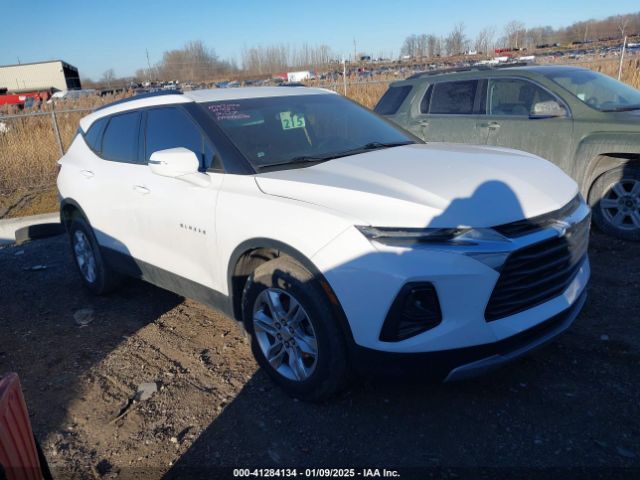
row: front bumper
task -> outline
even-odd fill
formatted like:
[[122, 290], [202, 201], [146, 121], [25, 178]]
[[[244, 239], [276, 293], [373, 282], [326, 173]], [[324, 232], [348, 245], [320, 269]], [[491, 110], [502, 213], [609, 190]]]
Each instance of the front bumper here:
[[[549, 239], [559, 239], [550, 249], [563, 246], [576, 230], [567, 228], [559, 230], [552, 226], [503, 242], [471, 248], [431, 246], [412, 248], [400, 248], [372, 243], [355, 229], [348, 229], [313, 256], [312, 260], [331, 286], [345, 314], [355, 346], [378, 351], [401, 354], [437, 353], [469, 348], [501, 342], [525, 332], [570, 309], [576, 304], [586, 288], [590, 274], [589, 260], [586, 255], [586, 241], [581, 243], [576, 267], [556, 291], [520, 309], [511, 310], [503, 317], [491, 318], [485, 315], [487, 307], [500, 277], [500, 262], [510, 258], [513, 252], [526, 252], [528, 246], [540, 246], [544, 253]], [[388, 313], [402, 287], [411, 282], [430, 282], [437, 292], [442, 315], [441, 322], [428, 330], [400, 341], [385, 341], [381, 339], [381, 332]], [[569, 224], [588, 228], [589, 208], [582, 201], [579, 206], [567, 219]]]
[[583, 291], [576, 301], [567, 309], [542, 322], [515, 335], [496, 342], [468, 347], [440, 351], [420, 353], [406, 353], [384, 352], [354, 345], [351, 350], [351, 361], [356, 370], [363, 375], [372, 373], [398, 376], [419, 374], [434, 380], [454, 381], [467, 379], [487, 373], [541, 347], [555, 338], [568, 329], [580, 312], [586, 300], [586, 291]]

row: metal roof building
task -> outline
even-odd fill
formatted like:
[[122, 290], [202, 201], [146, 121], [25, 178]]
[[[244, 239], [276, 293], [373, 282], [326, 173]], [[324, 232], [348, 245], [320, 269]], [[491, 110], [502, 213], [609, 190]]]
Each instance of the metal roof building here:
[[22, 92], [51, 89], [56, 90], [63, 91], [81, 88], [78, 70], [77, 68], [61, 60], [55, 60], [51, 61], [0, 66], [0, 91], [5, 89], [9, 92]]

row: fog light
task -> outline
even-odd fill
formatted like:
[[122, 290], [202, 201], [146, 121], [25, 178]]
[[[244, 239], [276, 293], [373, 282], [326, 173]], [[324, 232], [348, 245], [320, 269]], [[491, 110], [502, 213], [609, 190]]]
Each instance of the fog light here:
[[393, 303], [385, 320], [380, 336], [380, 340], [390, 342], [403, 340], [421, 333], [438, 325], [442, 321], [442, 316], [437, 293], [433, 284], [426, 282], [422, 283], [410, 283], [403, 286]]

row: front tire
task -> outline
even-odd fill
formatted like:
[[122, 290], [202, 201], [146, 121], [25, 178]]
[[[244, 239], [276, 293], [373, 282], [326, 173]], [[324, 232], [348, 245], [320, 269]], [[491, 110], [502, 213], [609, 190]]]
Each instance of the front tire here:
[[260, 265], [248, 279], [243, 294], [242, 310], [245, 327], [252, 337], [252, 350], [258, 363], [280, 387], [293, 397], [309, 401], [319, 401], [329, 398], [345, 386], [348, 379], [348, 370], [345, 340], [336, 319], [336, 314], [320, 284], [320, 280], [301, 265], [288, 257], [280, 257]]
[[605, 233], [625, 240], [640, 241], [640, 166], [624, 165], [610, 170], [599, 176], [593, 184], [589, 196], [589, 202], [592, 208], [594, 222], [599, 229]]
[[109, 266], [105, 261], [94, 235], [93, 230], [85, 219], [76, 215], [71, 221], [68, 230], [71, 245], [72, 255], [84, 286], [92, 293], [96, 295], [104, 295], [114, 290], [121, 283], [121, 276], [112, 269]]

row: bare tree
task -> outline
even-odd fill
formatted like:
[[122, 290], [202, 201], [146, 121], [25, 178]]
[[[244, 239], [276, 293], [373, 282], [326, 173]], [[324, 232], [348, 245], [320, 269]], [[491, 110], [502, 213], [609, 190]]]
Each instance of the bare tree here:
[[210, 80], [223, 73], [233, 70], [233, 65], [229, 62], [220, 60], [214, 50], [207, 48], [202, 41], [195, 41], [186, 43], [183, 48], [164, 52], [162, 60], [157, 66], [157, 77], [166, 80], [193, 81], [200, 82]]
[[417, 55], [418, 47], [417, 49], [418, 43], [418, 35], [413, 34], [406, 37], [401, 48], [401, 55], [405, 56], [416, 57]]
[[432, 58], [441, 55], [441, 43], [439, 38], [434, 35], [427, 35], [427, 57]]
[[485, 54], [489, 54], [493, 50], [495, 34], [495, 27], [491, 26], [492, 27], [486, 27], [480, 31], [476, 37], [475, 44], [475, 49], [479, 52]]
[[468, 40], [465, 34], [465, 28], [464, 23], [460, 22], [461, 23], [456, 24], [451, 32], [446, 39], [446, 50], [449, 55], [455, 55], [463, 53], [465, 51], [468, 44]]
[[625, 37], [625, 32], [629, 24], [631, 19], [631, 15], [624, 15], [620, 16], [617, 23], [617, 27], [620, 32], [621, 39]]
[[252, 74], [263, 74], [274, 73], [287, 70], [289, 68], [312, 68], [326, 65], [332, 62], [335, 57], [329, 46], [323, 44], [318, 46], [314, 46], [307, 44], [302, 44], [301, 46], [292, 48], [287, 45], [275, 45], [244, 48], [242, 52], [242, 64], [245, 71]]
[[105, 84], [109, 87], [111, 87], [111, 85], [115, 80], [116, 78], [115, 73], [113, 68], [110, 68], [103, 73], [101, 79], [101, 83]]
[[519, 21], [513, 20], [507, 24], [504, 28], [504, 34], [508, 47], [516, 48], [520, 48], [520, 42], [524, 35], [525, 29], [525, 25]]

